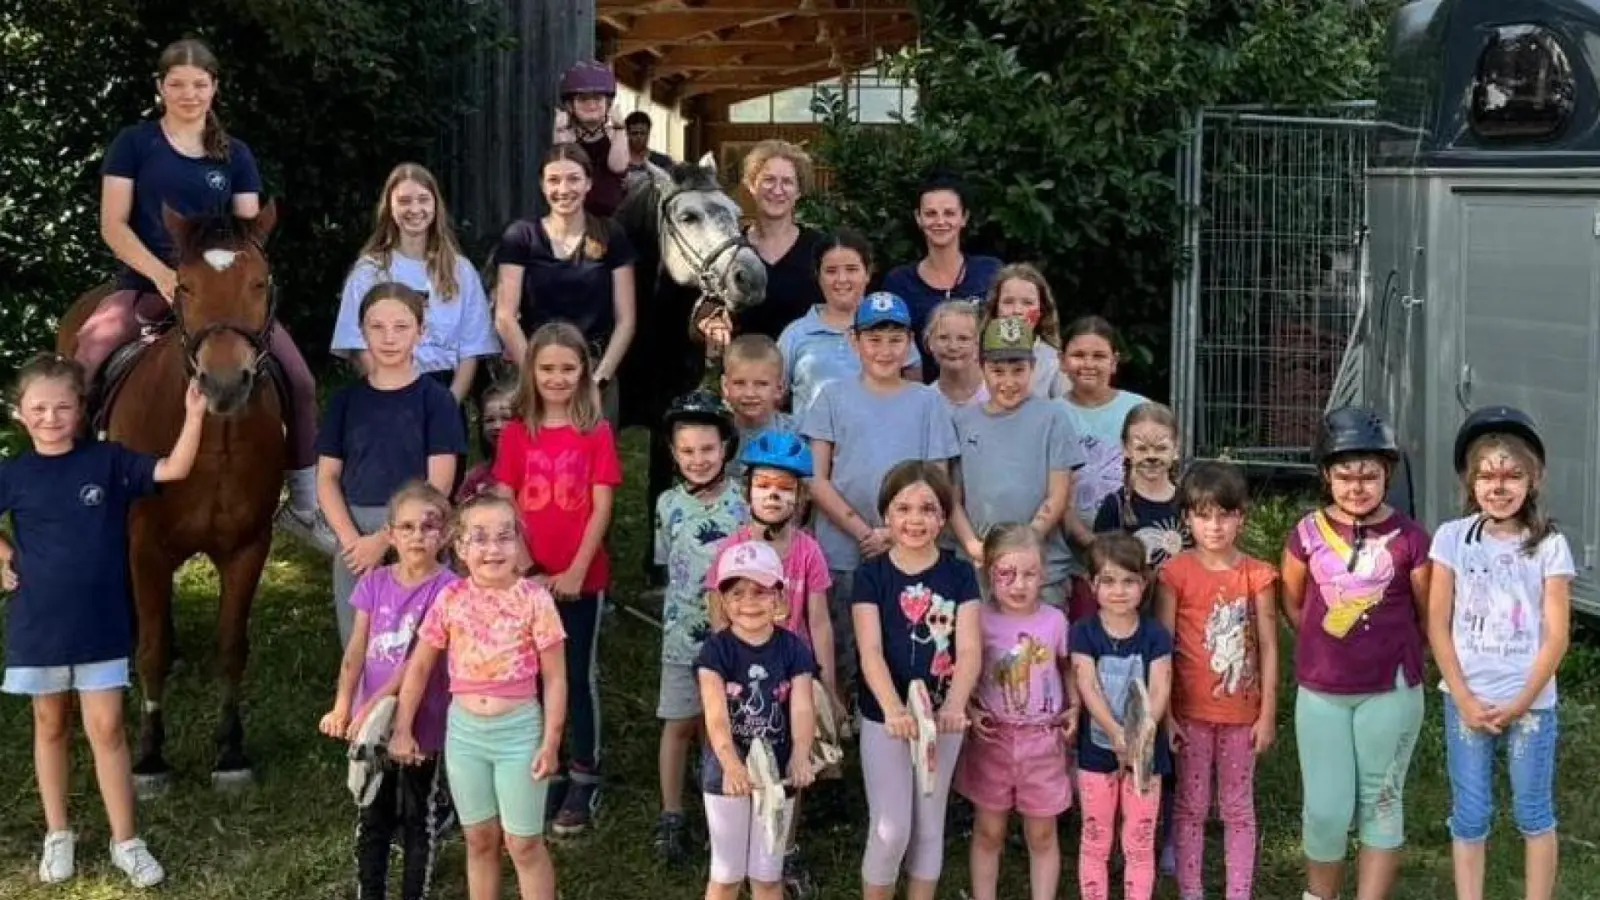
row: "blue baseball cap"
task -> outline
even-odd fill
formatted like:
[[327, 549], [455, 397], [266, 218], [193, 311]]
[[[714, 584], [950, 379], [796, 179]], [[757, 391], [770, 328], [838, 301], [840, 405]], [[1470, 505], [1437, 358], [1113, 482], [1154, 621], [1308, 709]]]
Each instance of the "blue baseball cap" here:
[[856, 311], [854, 321], [854, 330], [861, 331], [883, 325], [897, 325], [909, 330], [911, 326], [911, 316], [908, 305], [901, 297], [893, 293], [881, 291], [869, 294], [863, 298]]

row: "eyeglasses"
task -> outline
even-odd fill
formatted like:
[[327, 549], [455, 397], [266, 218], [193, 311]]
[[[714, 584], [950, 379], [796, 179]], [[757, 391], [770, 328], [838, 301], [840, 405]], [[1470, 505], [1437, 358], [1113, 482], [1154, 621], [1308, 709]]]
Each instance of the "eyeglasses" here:
[[793, 191], [798, 189], [798, 180], [791, 178], [782, 178], [774, 176], [763, 176], [756, 181], [758, 188], [769, 191], [780, 188], [786, 191]]
[[480, 549], [496, 546], [507, 546], [514, 545], [521, 537], [514, 531], [502, 532], [492, 535], [479, 531], [463, 536], [463, 543], [471, 548]]

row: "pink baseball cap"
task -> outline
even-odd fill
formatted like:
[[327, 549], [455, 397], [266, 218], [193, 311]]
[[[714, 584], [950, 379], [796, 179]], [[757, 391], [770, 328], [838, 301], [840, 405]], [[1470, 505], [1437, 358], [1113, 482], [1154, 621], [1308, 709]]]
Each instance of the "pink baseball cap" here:
[[784, 582], [782, 562], [775, 550], [767, 543], [759, 540], [748, 540], [726, 546], [718, 556], [714, 571], [714, 581], [719, 590], [735, 579], [746, 578], [766, 588], [781, 586]]

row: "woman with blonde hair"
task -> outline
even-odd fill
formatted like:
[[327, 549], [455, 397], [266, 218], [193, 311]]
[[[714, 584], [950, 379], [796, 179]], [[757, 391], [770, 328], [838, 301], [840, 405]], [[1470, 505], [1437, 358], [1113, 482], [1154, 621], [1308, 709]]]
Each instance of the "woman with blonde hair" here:
[[471, 388], [480, 358], [493, 357], [501, 352], [485, 292], [476, 269], [461, 252], [434, 176], [423, 166], [410, 162], [397, 165], [387, 177], [375, 208], [373, 229], [345, 281], [331, 346], [332, 353], [353, 362], [363, 373], [368, 367], [358, 316], [361, 299], [377, 282], [395, 281], [414, 289], [427, 299], [423, 333], [414, 355], [418, 371], [445, 384], [460, 404]]
[[821, 234], [796, 222], [796, 204], [813, 183], [812, 159], [801, 147], [783, 140], [764, 140], [751, 149], [743, 161], [742, 184], [751, 199], [754, 216], [745, 234], [767, 267], [767, 288], [764, 302], [740, 314], [736, 327], [742, 333], [760, 333], [777, 340], [786, 326], [823, 302], [814, 269]]

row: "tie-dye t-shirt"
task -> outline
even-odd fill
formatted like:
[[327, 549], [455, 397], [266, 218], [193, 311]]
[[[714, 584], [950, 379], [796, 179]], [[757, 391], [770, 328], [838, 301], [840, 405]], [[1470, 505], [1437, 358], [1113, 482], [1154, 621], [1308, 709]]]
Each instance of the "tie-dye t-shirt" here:
[[998, 721], [1011, 724], [1054, 724], [1066, 706], [1067, 694], [1061, 670], [1069, 661], [1067, 619], [1059, 608], [1043, 605], [1030, 614], [1022, 615], [1005, 612], [991, 603], [985, 603], [980, 618], [984, 648], [982, 673], [978, 686], [978, 698], [983, 708]]
[[1122, 432], [1124, 421], [1133, 408], [1147, 401], [1145, 397], [1128, 391], [1118, 391], [1109, 402], [1099, 407], [1085, 407], [1073, 402], [1069, 396], [1063, 400], [1073, 417], [1073, 429], [1082, 443], [1085, 464], [1077, 473], [1074, 486], [1074, 505], [1084, 525], [1092, 525], [1101, 500], [1124, 484]]
[[1413, 570], [1429, 564], [1429, 535], [1404, 514], [1394, 512], [1381, 522], [1363, 527], [1358, 534], [1353, 526], [1335, 521], [1319, 509], [1303, 518], [1290, 533], [1286, 551], [1308, 567], [1295, 659], [1298, 684], [1317, 691], [1341, 695], [1383, 693], [1395, 689], [1397, 669], [1402, 672], [1406, 686], [1416, 686], [1422, 679], [1424, 636], [1410, 577]]
[[726, 481], [714, 497], [702, 498], [692, 495], [680, 484], [658, 497], [656, 513], [654, 561], [668, 570], [663, 602], [663, 662], [686, 666], [694, 664], [703, 642], [711, 632], [705, 594], [707, 575], [721, 544], [750, 518], [743, 491]]
[[541, 653], [564, 641], [566, 636], [552, 595], [532, 579], [520, 579], [508, 588], [494, 589], [478, 586], [470, 579], [460, 579], [442, 590], [419, 628], [419, 639], [447, 653], [452, 695], [472, 694], [513, 699], [532, 698], [535, 693]]

